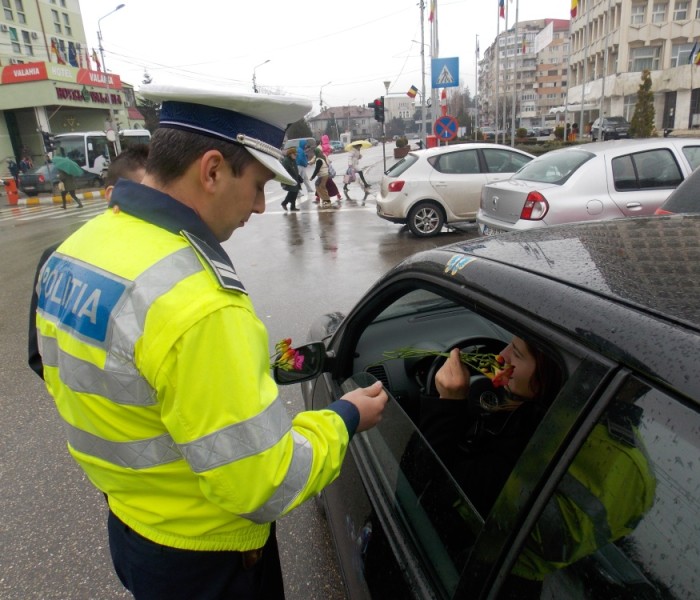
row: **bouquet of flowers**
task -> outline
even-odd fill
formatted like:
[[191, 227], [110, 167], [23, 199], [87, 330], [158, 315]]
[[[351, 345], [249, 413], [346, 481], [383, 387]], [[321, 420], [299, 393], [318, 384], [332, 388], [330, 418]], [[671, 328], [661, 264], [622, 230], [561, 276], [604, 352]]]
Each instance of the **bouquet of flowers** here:
[[[464, 364], [483, 374], [490, 379], [494, 387], [501, 387], [506, 385], [512, 375], [514, 367], [506, 363], [504, 359], [501, 355], [488, 353], [480, 353], [460, 352], [460, 360]], [[391, 351], [387, 351], [383, 353], [387, 360], [403, 358], [422, 358], [428, 356], [438, 356], [449, 357], [450, 353], [446, 352], [419, 349], [410, 347], [404, 347]]]
[[291, 347], [292, 342], [291, 338], [286, 338], [279, 341], [275, 344], [275, 353], [271, 358], [270, 368], [273, 369], [277, 367], [285, 371], [300, 370], [303, 368], [304, 356], [297, 350]]

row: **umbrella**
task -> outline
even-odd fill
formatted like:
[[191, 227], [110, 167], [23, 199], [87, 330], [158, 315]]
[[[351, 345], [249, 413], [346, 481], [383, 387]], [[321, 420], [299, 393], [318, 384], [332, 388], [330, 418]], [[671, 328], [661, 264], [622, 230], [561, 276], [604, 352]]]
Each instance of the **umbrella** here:
[[78, 176], [83, 175], [83, 170], [77, 163], [70, 159], [65, 157], [56, 156], [52, 160], [52, 162], [57, 169], [69, 175]]
[[355, 146], [360, 145], [362, 149], [366, 149], [372, 147], [372, 143], [365, 139], [361, 140], [354, 141], [346, 145], [345, 148], [346, 152], [351, 152]]

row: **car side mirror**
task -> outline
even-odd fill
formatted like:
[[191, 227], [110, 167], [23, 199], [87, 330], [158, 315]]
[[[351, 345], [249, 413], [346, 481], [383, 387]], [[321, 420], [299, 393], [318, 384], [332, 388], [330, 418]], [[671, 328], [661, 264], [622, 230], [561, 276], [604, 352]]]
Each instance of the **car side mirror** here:
[[287, 385], [304, 382], [318, 377], [323, 371], [326, 364], [327, 355], [325, 345], [321, 342], [314, 342], [293, 349], [304, 359], [299, 369], [276, 367], [273, 370], [273, 378], [278, 385]]

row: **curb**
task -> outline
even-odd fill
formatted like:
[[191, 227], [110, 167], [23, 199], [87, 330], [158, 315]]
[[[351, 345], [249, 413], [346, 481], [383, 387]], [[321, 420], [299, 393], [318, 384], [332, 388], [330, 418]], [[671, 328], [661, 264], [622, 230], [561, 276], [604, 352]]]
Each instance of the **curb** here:
[[[17, 206], [58, 205], [62, 204], [62, 199], [60, 195], [55, 195], [51, 196], [32, 196], [19, 199]], [[79, 199], [83, 200], [99, 198], [105, 198], [105, 193], [103, 189], [102, 190], [92, 191], [88, 191], [76, 194]], [[70, 197], [67, 200], [72, 201]]]

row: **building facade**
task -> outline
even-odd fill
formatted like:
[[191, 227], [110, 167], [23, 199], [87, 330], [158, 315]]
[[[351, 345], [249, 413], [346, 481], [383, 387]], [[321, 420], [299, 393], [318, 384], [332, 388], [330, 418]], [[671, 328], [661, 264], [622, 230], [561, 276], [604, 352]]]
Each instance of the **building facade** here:
[[118, 75], [105, 72], [97, 50], [88, 48], [78, 0], [3, 0], [0, 16], [0, 156], [4, 162], [9, 159], [18, 160], [29, 154], [36, 164], [43, 164], [45, 155], [43, 132], [56, 134], [65, 132], [144, 127], [144, 120], [136, 108], [133, 88], [123, 83]]
[[332, 139], [339, 140], [348, 138], [352, 140], [373, 137], [378, 138], [381, 134], [381, 124], [374, 120], [374, 110], [369, 108], [348, 105], [331, 107], [327, 108], [316, 116], [307, 120], [311, 129], [313, 137], [318, 140], [326, 133]]
[[633, 114], [642, 73], [646, 69], [650, 70], [654, 97], [656, 130], [700, 128], [700, 66], [695, 64], [697, 53], [692, 50], [700, 48], [700, 0], [579, 0], [578, 12], [571, 25], [570, 87], [567, 108], [575, 113], [575, 119], [588, 123], [602, 114], [609, 116], [622, 116], [630, 120]]

